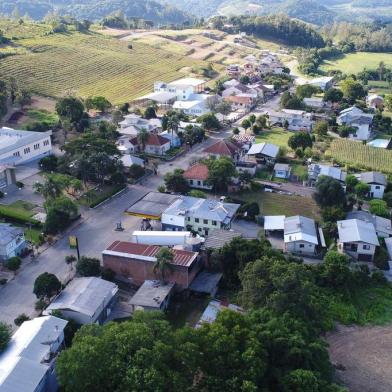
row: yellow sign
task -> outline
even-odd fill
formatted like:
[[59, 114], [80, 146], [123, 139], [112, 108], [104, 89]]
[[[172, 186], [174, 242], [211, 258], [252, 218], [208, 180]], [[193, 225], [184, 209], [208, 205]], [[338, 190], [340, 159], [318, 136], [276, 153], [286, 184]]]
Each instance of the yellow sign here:
[[78, 240], [76, 236], [69, 236], [69, 245], [71, 249], [76, 249], [78, 246]]

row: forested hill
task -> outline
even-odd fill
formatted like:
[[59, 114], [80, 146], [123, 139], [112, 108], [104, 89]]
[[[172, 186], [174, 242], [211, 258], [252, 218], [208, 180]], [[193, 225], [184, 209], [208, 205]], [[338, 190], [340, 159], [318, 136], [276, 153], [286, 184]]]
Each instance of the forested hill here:
[[190, 19], [190, 16], [185, 12], [180, 10], [172, 5], [166, 5], [154, 0], [0, 0], [0, 14], [12, 15], [19, 14], [21, 17], [27, 14], [32, 18], [36, 20], [42, 19], [50, 12], [56, 12], [60, 15], [70, 15], [79, 20], [86, 19], [93, 21], [99, 20], [112, 13], [120, 11], [128, 18], [134, 17], [152, 21], [156, 24], [181, 23]]

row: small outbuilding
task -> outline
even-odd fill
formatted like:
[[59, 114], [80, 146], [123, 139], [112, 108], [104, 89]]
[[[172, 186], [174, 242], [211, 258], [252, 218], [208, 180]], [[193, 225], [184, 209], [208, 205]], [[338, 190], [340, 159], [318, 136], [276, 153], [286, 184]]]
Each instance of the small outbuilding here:
[[276, 163], [274, 166], [274, 177], [283, 179], [287, 179], [290, 177], [291, 171], [291, 166], [288, 164], [280, 163]]

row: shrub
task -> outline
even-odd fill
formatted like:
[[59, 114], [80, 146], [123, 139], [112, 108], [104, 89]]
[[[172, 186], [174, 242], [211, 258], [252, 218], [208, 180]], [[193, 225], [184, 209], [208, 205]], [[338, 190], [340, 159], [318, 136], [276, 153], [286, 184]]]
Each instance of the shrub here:
[[384, 247], [380, 246], [376, 248], [376, 250], [374, 260], [374, 265], [378, 268], [382, 270], [388, 270], [390, 269], [389, 264], [388, 262], [389, 258], [387, 250]]
[[100, 196], [96, 197], [94, 201], [89, 204], [89, 208], [93, 208], [97, 206], [117, 193], [124, 189], [126, 187], [123, 185], [116, 185], [118, 186], [114, 186], [110, 191], [102, 193]]
[[15, 183], [18, 188], [20, 189], [24, 187], [24, 183], [19, 181], [15, 181], [17, 182]]
[[35, 310], [37, 311], [41, 311], [45, 309], [47, 305], [47, 302], [45, 300], [41, 299], [40, 299], [35, 302]]
[[115, 272], [109, 268], [103, 268], [101, 272], [101, 275], [102, 279], [109, 281], [114, 281], [115, 277]]
[[157, 190], [159, 191], [157, 192], [164, 193], [166, 192], [166, 187], [164, 185], [159, 185], [161, 186], [158, 186]]
[[12, 271], [16, 271], [20, 268], [21, 264], [22, 261], [20, 257], [17, 256], [9, 258], [5, 264], [6, 268]]
[[5, 285], [7, 283], [7, 279], [5, 278], [1, 278], [0, 281], [0, 285]]
[[27, 321], [31, 319], [25, 314], [23, 313], [18, 316], [18, 317], [14, 319], [14, 323], [17, 327], [18, 326], [22, 325], [24, 321]]

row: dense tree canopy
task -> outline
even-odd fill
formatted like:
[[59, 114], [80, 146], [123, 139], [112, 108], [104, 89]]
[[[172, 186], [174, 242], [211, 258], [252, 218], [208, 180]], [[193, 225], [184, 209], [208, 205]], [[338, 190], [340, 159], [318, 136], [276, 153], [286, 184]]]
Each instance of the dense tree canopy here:
[[308, 147], [312, 147], [313, 144], [312, 139], [308, 132], [304, 132], [300, 131], [302, 132], [297, 132], [291, 136], [290, 137], [288, 141], [288, 146], [294, 150], [298, 148], [300, 148], [304, 149]]
[[9, 326], [2, 322], [0, 322], [0, 353], [5, 349], [11, 337], [11, 330]]
[[225, 191], [230, 183], [231, 182], [231, 178], [236, 176], [237, 174], [234, 163], [231, 158], [225, 157], [221, 157], [216, 159], [209, 159], [207, 164], [209, 171], [208, 182], [213, 186], [214, 190], [219, 191]]
[[345, 194], [344, 190], [339, 181], [331, 177], [327, 176], [319, 176], [316, 185], [316, 192], [314, 193], [314, 197], [317, 203], [322, 207], [341, 206], [345, 204]]
[[165, 185], [167, 190], [171, 192], [182, 193], [186, 193], [189, 189], [189, 185], [187, 181], [183, 175], [184, 171], [185, 170], [179, 169], [175, 169], [174, 171], [166, 174], [164, 178]]
[[61, 283], [55, 275], [47, 272], [45, 272], [38, 276], [34, 282], [34, 286], [33, 293], [39, 298], [49, 298], [61, 290]]

